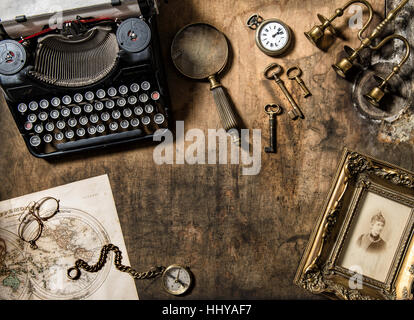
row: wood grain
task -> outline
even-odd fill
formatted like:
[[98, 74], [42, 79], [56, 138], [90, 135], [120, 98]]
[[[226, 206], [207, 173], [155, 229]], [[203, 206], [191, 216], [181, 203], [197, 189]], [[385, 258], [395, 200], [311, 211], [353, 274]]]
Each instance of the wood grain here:
[[[273, 155], [262, 152], [262, 170], [257, 176], [242, 176], [240, 165], [155, 165], [153, 159], [153, 145], [131, 146], [83, 154], [52, 162], [36, 159], [29, 155], [3, 99], [0, 104], [0, 165], [1, 175], [0, 200], [14, 197], [106, 173], [110, 180], [131, 263], [137, 270], [145, 270], [154, 265], [165, 265], [183, 263], [190, 266], [196, 278], [196, 284], [191, 294], [181, 299], [221, 299], [228, 298], [265, 299], [318, 298], [293, 285], [293, 279], [308, 238], [319, 214], [344, 146], [396, 164], [410, 170], [414, 169], [413, 142], [385, 142], [377, 137], [381, 126], [361, 117], [351, 103], [351, 84], [337, 77], [330, 65], [338, 58], [344, 44], [357, 45], [356, 31], [342, 28], [349, 41], [335, 41], [327, 53], [320, 51], [309, 43], [302, 33], [318, 22], [316, 12], [329, 16], [345, 1], [261, 0], [232, 1], [228, 0], [172, 0], [160, 9], [159, 24], [163, 53], [173, 106], [175, 120], [184, 120], [186, 129], [199, 128], [205, 131], [221, 127], [208, 83], [189, 80], [179, 74], [173, 67], [169, 53], [172, 40], [176, 32], [185, 25], [197, 21], [209, 22], [227, 35], [232, 51], [230, 65], [221, 79], [233, 101], [237, 112], [246, 128], [263, 130], [262, 148], [268, 144], [268, 119], [262, 108], [267, 104], [278, 102], [287, 109], [287, 102], [275, 84], [263, 79], [262, 72], [268, 64], [275, 61], [287, 68], [296, 64], [304, 70], [303, 79], [314, 96], [305, 100], [297, 84], [283, 76], [286, 84], [305, 114], [305, 120], [292, 121], [286, 113], [278, 118], [277, 139], [278, 153]], [[283, 58], [272, 58], [263, 54], [255, 45], [254, 32], [245, 26], [246, 19], [256, 11], [265, 18], [276, 17], [287, 23], [296, 34], [293, 50]], [[141, 299], [174, 299], [163, 292], [160, 280], [136, 282]], [[379, 15], [384, 15], [384, 1], [371, 1]], [[338, 24], [346, 27], [346, 19], [341, 19]]]

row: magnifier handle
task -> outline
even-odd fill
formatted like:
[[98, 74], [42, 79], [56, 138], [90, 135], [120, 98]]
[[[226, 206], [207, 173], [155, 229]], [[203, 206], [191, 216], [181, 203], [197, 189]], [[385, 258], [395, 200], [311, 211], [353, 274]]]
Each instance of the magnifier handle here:
[[232, 139], [232, 143], [239, 145], [240, 143], [240, 137], [236, 117], [234, 112], [232, 108], [228, 97], [222, 85], [216, 80], [214, 76], [209, 77], [211, 85], [211, 89], [216, 105], [219, 116], [223, 127], [227, 133], [231, 135]]

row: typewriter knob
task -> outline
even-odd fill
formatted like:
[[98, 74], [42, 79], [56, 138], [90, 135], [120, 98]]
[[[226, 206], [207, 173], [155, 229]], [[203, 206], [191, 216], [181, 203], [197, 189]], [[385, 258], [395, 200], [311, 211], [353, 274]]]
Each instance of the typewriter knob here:
[[27, 57], [25, 49], [19, 42], [9, 39], [7, 40], [0, 41], [0, 74], [7, 75], [11, 75], [15, 74], [21, 70], [25, 66]]

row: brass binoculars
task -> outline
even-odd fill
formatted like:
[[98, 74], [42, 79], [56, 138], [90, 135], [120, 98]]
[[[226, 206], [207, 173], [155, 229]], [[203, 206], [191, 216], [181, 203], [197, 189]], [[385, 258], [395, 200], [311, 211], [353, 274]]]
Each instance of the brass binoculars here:
[[322, 24], [314, 26], [310, 31], [304, 33], [311, 43], [318, 47], [321, 40], [324, 36], [327, 29], [334, 37], [338, 34], [332, 23], [335, 19], [342, 16], [344, 12], [351, 4], [360, 3], [366, 6], [369, 12], [369, 18], [358, 33], [358, 37], [362, 44], [356, 50], [345, 45], [344, 50], [348, 55], [331, 66], [341, 78], [347, 78], [357, 61], [360, 61], [360, 53], [363, 49], [368, 48], [372, 50], [377, 50], [384, 46], [387, 42], [393, 39], [398, 39], [404, 42], [406, 50], [405, 54], [401, 61], [395, 66], [387, 77], [383, 78], [377, 76], [375, 77], [378, 83], [371, 91], [363, 96], [373, 105], [379, 107], [380, 102], [388, 90], [387, 85], [391, 78], [400, 71], [401, 67], [407, 60], [410, 54], [410, 46], [407, 40], [402, 36], [394, 34], [385, 38], [376, 46], [372, 45], [373, 40], [379, 36], [389, 22], [394, 19], [401, 10], [408, 2], [408, 0], [402, 0], [397, 7], [390, 11], [384, 20], [380, 22], [370, 34], [370, 35], [364, 38], [363, 34], [366, 30], [372, 21], [373, 15], [373, 10], [371, 5], [366, 0], [351, 0], [341, 8], [336, 9], [334, 15], [328, 19], [319, 14], [317, 16]]

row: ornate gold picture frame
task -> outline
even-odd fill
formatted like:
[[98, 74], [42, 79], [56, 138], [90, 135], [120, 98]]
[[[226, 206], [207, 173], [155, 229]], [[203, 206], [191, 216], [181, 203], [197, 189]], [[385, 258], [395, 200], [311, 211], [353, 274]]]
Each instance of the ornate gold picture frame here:
[[369, 300], [374, 299], [414, 299], [414, 173], [390, 164], [350, 150], [345, 148], [336, 174], [322, 212], [312, 233], [294, 280], [295, 284], [315, 294], [323, 294], [333, 299]]

